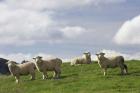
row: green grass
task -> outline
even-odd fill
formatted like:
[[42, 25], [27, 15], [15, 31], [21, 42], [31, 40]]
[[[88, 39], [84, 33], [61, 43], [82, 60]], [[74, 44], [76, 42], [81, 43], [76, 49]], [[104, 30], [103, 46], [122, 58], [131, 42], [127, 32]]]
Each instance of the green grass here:
[[129, 66], [128, 67], [129, 74], [125, 76], [121, 76], [120, 73], [120, 69], [118, 68], [112, 69], [108, 69], [108, 71], [107, 76], [103, 76], [103, 73], [99, 67], [97, 63], [92, 64], [90, 65], [70, 66], [70, 64], [68, 63], [64, 63], [62, 66], [62, 77], [60, 80], [56, 80], [52, 79], [51, 80], [53, 73], [49, 73], [49, 78], [51, 79], [43, 80], [42, 79], [41, 73], [37, 72], [36, 79], [37, 80], [31, 81], [29, 80], [29, 76], [23, 76], [22, 75], [20, 84], [16, 84], [15, 81], [14, 77], [10, 76], [0, 76], [0, 93], [140, 93], [140, 62], [138, 61], [133, 61], [135, 60], [127, 62], [125, 63]]

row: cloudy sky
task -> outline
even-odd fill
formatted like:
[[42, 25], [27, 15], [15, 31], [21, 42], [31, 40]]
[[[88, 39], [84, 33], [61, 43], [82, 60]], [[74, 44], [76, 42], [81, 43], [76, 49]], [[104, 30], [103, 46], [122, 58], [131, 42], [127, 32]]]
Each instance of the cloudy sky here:
[[59, 57], [64, 59], [68, 59], [77, 56], [81, 55], [85, 51], [90, 51], [93, 55], [99, 51], [103, 51], [111, 54], [112, 53], [127, 55], [127, 57], [134, 54], [134, 58], [139, 58], [140, 54], [140, 46], [139, 48], [140, 42], [140, 0], [0, 0], [0, 57], [8, 58], [8, 59], [20, 61], [24, 59], [29, 59], [34, 56], [39, 55], [46, 57], [53, 57], [51, 56]]

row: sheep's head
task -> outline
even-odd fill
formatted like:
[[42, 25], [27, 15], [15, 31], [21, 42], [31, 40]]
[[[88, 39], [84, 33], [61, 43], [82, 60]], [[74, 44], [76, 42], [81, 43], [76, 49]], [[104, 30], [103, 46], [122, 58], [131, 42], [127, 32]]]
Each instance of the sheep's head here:
[[85, 58], [90, 58], [91, 56], [90, 52], [84, 52], [86, 53], [82, 53], [87, 57]]
[[100, 53], [95, 55], [98, 57], [99, 60], [101, 57], [104, 57], [105, 53], [101, 53], [103, 52]]
[[32, 59], [36, 60], [35, 61], [35, 63], [41, 63], [42, 61], [42, 57], [40, 56], [38, 56]]
[[91, 63], [91, 55], [90, 52], [86, 52], [84, 53], [83, 53], [87, 60], [89, 60], [90, 62], [87, 63]]
[[9, 61], [7, 62], [8, 66], [16, 66], [17, 63], [14, 61]]

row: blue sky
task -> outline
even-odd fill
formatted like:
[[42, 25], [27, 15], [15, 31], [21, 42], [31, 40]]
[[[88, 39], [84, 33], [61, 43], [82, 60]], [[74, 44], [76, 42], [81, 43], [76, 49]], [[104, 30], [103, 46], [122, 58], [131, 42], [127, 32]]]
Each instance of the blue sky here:
[[19, 61], [23, 59], [23, 58], [28, 59], [32, 57], [37, 55], [50, 56], [55, 56], [60, 57], [64, 59], [68, 59], [75, 56], [81, 55], [85, 51], [90, 51], [93, 55], [98, 52], [104, 50], [104, 52], [111, 51], [117, 53], [126, 55], [130, 55], [134, 54], [134, 58], [139, 58], [135, 55], [139, 54], [140, 36], [140, 26], [137, 24], [140, 24], [140, 0], [66, 0], [36, 0], [38, 1], [30, 0], [0, 0], [0, 14], [1, 12], [0, 21], [0, 53], [1, 57], [9, 58], [13, 60], [20, 56]]

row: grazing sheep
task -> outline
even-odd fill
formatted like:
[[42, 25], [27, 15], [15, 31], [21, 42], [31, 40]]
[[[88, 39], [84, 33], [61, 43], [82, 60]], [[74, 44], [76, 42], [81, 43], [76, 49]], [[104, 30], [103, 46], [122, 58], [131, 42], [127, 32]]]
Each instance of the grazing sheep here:
[[54, 78], [56, 79], [60, 78], [61, 70], [61, 68], [62, 60], [58, 58], [56, 58], [48, 60], [43, 60], [42, 57], [38, 56], [36, 58], [32, 58], [35, 60], [35, 64], [39, 72], [40, 71], [42, 73], [43, 77], [43, 79], [47, 79], [48, 75], [47, 76], [47, 71], [54, 71]]
[[7, 64], [8, 62], [8, 67], [11, 73], [15, 78], [17, 83], [19, 83], [20, 76], [22, 75], [26, 75], [30, 74], [31, 76], [31, 80], [34, 80], [35, 78], [35, 68], [36, 68], [34, 63], [32, 62], [25, 63], [23, 64], [17, 64], [16, 62], [12, 61], [8, 61]]
[[72, 58], [71, 65], [82, 64], [91, 64], [91, 56], [90, 52], [86, 52], [88, 53], [83, 53], [83, 56], [82, 57], [78, 57], [73, 59]]
[[96, 54], [98, 59], [98, 63], [100, 67], [104, 70], [104, 77], [106, 75], [107, 69], [107, 68], [111, 68], [120, 67], [121, 71], [121, 74], [127, 74], [127, 65], [124, 64], [124, 60], [123, 56], [118, 56], [110, 58], [108, 58], [104, 56], [106, 54], [104, 53], [98, 53], [100, 54]]

